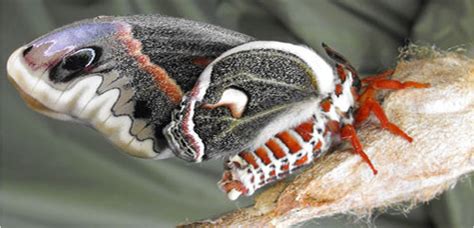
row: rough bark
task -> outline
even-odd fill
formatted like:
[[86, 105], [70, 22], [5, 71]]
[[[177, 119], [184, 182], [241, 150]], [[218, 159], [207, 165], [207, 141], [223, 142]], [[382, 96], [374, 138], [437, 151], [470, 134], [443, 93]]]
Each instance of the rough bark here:
[[187, 226], [259, 226], [282, 227], [299, 223], [310, 219], [338, 214], [350, 214], [366, 215], [376, 208], [385, 208], [405, 202], [411, 205], [429, 200], [455, 184], [457, 180], [474, 170], [474, 60], [457, 53], [444, 53], [425, 48], [405, 49], [404, 60], [400, 60], [393, 78], [403, 81], [408, 80], [432, 84], [430, 89], [408, 89], [386, 93], [383, 97], [383, 106], [389, 119], [414, 138], [414, 142], [410, 143], [379, 128], [376, 120], [372, 119], [359, 128], [359, 136], [363, 142], [364, 148], [379, 172], [375, 177], [368, 166], [346, 146], [331, 153], [315, 161], [313, 165], [289, 181], [282, 181], [256, 196], [254, 206], [234, 211], [216, 218], [183, 225]]

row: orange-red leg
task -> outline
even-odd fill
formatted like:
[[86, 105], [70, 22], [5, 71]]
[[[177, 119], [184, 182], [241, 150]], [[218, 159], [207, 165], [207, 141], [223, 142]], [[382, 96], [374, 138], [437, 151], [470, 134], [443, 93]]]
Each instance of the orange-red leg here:
[[379, 119], [382, 128], [389, 130], [392, 134], [398, 135], [406, 139], [407, 141], [411, 142], [414, 140], [394, 124], [389, 121], [382, 108], [375, 98], [376, 91], [382, 89], [387, 89], [398, 90], [408, 88], [427, 88], [431, 85], [412, 81], [402, 82], [396, 80], [384, 79], [389, 75], [393, 74], [393, 70], [388, 70], [378, 75], [361, 80], [368, 84], [364, 92], [359, 96], [358, 100], [359, 104], [359, 108], [355, 116], [355, 124], [359, 124], [365, 120], [369, 117], [370, 113], [374, 113], [375, 116]]
[[386, 79], [381, 79], [379, 80], [375, 80], [370, 82], [369, 85], [375, 89], [387, 89], [398, 90], [408, 88], [428, 88], [429, 84], [414, 82], [412, 81], [402, 82], [394, 80]]
[[386, 79], [387, 77], [392, 75], [396, 71], [392, 69], [390, 69], [381, 73], [371, 76], [369, 76], [361, 80], [364, 83], [368, 84], [369, 87], [373, 87], [375, 89], [395, 89], [416, 88], [428, 88], [429, 84], [415, 82], [411, 81], [401, 82], [396, 80]]
[[372, 110], [372, 106], [371, 108], [372, 103], [370, 102], [363, 102], [358, 109], [354, 117], [355, 125], [357, 125], [361, 123], [367, 119], [369, 117]]
[[366, 101], [375, 97], [376, 91], [374, 87], [368, 86], [363, 93], [359, 96], [357, 100], [359, 103], [360, 104], [364, 104]]
[[387, 77], [392, 75], [395, 71], [394, 69], [390, 69], [381, 73], [371, 76], [369, 76], [361, 80], [364, 83], [368, 83], [368, 82], [377, 80], [384, 79]]
[[407, 141], [411, 142], [414, 140], [394, 124], [389, 121], [387, 117], [379, 103], [373, 98], [369, 98], [362, 103], [361, 103], [359, 108], [356, 113], [354, 118], [355, 120], [355, 124], [359, 124], [366, 120], [369, 116], [371, 112], [375, 115], [380, 122], [382, 128], [389, 130], [392, 134], [398, 135], [406, 139]]
[[382, 128], [386, 129], [392, 133], [393, 134], [401, 136], [409, 142], [412, 142], [413, 140], [410, 136], [403, 131], [397, 126], [389, 121], [380, 104], [374, 101], [368, 101], [371, 110], [380, 122]]
[[350, 141], [352, 146], [353, 147], [355, 152], [367, 163], [375, 175], [376, 175], [378, 171], [375, 168], [371, 162], [367, 154], [363, 151], [362, 146], [358, 137], [355, 129], [352, 125], [348, 124], [344, 126], [343, 126], [341, 130], [341, 138]]

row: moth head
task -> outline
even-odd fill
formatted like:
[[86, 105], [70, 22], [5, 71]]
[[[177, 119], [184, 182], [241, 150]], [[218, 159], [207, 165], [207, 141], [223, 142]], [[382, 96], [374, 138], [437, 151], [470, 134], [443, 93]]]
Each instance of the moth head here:
[[[344, 74], [351, 74], [353, 78], [352, 86], [358, 91], [361, 89], [361, 82], [359, 78], [358, 73], [355, 68], [351, 64], [343, 55], [339, 53], [335, 50], [324, 43], [322, 43], [322, 47], [323, 47], [326, 53], [335, 63], [336, 72], [339, 74], [341, 73]], [[338, 72], [339, 70], [344, 71], [342, 72]], [[340, 74], [339, 77], [341, 76]]]

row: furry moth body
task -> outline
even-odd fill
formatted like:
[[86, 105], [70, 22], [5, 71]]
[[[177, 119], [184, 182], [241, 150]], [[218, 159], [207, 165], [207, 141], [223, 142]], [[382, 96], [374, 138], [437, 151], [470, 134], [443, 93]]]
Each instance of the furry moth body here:
[[199, 75], [208, 63], [225, 51], [233, 47], [252, 40], [251, 37], [215, 26], [187, 20], [156, 15], [143, 16], [115, 17], [99, 17], [74, 23], [53, 31], [16, 50], [9, 58], [7, 66], [9, 78], [22, 95], [26, 102], [34, 109], [51, 117], [84, 123], [90, 125], [102, 133], [114, 143], [130, 154], [137, 157], [159, 159], [172, 155], [162, 134], [162, 128], [169, 123], [171, 111], [179, 104], [184, 93], [192, 88]]

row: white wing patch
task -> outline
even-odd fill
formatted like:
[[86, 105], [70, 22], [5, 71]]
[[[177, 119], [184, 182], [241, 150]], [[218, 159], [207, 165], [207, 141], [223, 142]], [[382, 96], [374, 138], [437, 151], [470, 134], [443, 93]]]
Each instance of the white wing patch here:
[[248, 96], [242, 91], [237, 89], [231, 88], [229, 88], [224, 91], [221, 98], [217, 103], [213, 104], [205, 104], [204, 107], [212, 109], [220, 106], [224, 106], [228, 107], [231, 112], [232, 116], [235, 118], [240, 118], [242, 115], [245, 109], [248, 102]]

